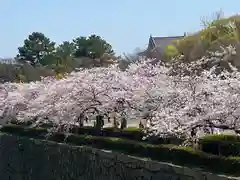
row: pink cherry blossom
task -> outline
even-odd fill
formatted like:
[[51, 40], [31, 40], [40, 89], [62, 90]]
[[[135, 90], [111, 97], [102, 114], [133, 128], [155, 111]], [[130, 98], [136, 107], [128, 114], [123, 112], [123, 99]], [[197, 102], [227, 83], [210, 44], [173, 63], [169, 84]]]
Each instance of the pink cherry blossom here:
[[189, 136], [194, 129], [199, 136], [208, 132], [219, 133], [224, 129], [229, 129], [238, 132], [240, 128], [240, 73], [230, 64], [231, 72], [223, 70], [218, 74], [214, 73], [218, 67], [214, 66], [207, 70], [202, 70], [202, 66], [209, 62], [217, 64], [222, 61], [226, 61], [227, 57], [235, 55], [234, 47], [222, 48], [223, 52], [211, 53], [209, 57], [204, 57], [190, 64], [182, 63], [179, 61], [171, 65], [161, 63], [153, 64], [151, 60], [141, 60], [130, 65], [126, 71], [121, 71], [116, 64], [109, 67], [101, 67], [89, 69], [82, 69], [77, 72], [73, 72], [67, 75], [65, 79], [43, 78], [40, 82], [22, 83], [9, 83], [1, 84], [0, 89], [0, 107], [1, 123], [4, 124], [11, 118], [15, 118], [19, 121], [32, 121], [37, 125], [48, 120], [57, 125], [79, 123], [79, 118], [85, 116], [110, 113], [117, 110], [119, 114], [126, 116], [127, 119], [140, 119], [147, 115], [147, 124], [145, 130], [150, 136], [151, 134], [162, 136], [175, 135], [185, 135]]

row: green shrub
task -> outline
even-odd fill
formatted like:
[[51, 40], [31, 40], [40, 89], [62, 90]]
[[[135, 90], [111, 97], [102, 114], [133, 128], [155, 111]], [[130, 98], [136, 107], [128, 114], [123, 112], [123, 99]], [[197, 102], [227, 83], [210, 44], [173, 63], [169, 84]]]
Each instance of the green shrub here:
[[[22, 122], [14, 120], [11, 120], [10, 123], [12, 123], [8, 125], [9, 128], [11, 124], [14, 125], [27, 126], [33, 125], [32, 124], [32, 122], [30, 121], [24, 121]], [[13, 127], [14, 127], [14, 126], [13, 125]]]
[[22, 125], [23, 126], [17, 125], [5, 125], [0, 128], [0, 131], [3, 132], [14, 134], [21, 136], [25, 136], [41, 139], [43, 139], [48, 132], [47, 129], [43, 128], [27, 128], [26, 126]]
[[55, 74], [52, 69], [45, 67], [34, 67], [28, 64], [8, 64], [0, 63], [0, 81], [1, 83], [6, 82], [26, 82], [37, 81], [41, 80], [41, 76], [45, 77], [48, 76], [54, 76]]
[[237, 157], [225, 158], [220, 156], [212, 155], [199, 151], [189, 147], [181, 147], [174, 145], [155, 145], [129, 140], [119, 138], [105, 137], [100, 137], [81, 135], [71, 135], [66, 138], [65, 142], [74, 145], [86, 145], [98, 148], [113, 150], [122, 152], [127, 154], [136, 155], [142, 157], [147, 157], [156, 160], [175, 163], [175, 164], [192, 166], [197, 167], [216, 172], [235, 174], [240, 175], [240, 159]]
[[81, 134], [79, 135], [87, 134], [91, 135], [98, 136], [101, 134], [100, 130], [91, 126], [77, 127], [78, 126], [71, 128], [70, 131], [72, 133]]
[[164, 52], [164, 58], [165, 56], [166, 60], [170, 60], [175, 57], [179, 55], [179, 52], [177, 48], [173, 45], [168, 45], [165, 51]]
[[209, 135], [199, 139], [199, 146], [202, 151], [213, 154], [217, 155], [228, 156], [240, 156], [240, 136], [234, 135], [226, 135], [223, 134], [219, 135]]
[[66, 138], [65, 134], [63, 133], [56, 132], [58, 133], [51, 134], [51, 135], [47, 137], [47, 140], [53, 141], [61, 143], [61, 142], [65, 142]]
[[100, 129], [90, 126], [87, 126], [83, 127], [75, 127], [70, 130], [71, 133], [73, 133], [81, 135], [88, 134], [86, 135], [99, 136], [116, 137], [118, 137], [135, 140], [139, 141], [143, 141], [142, 140], [145, 135], [143, 131], [141, 129], [137, 128], [127, 128], [122, 130], [122, 129], [115, 128], [111, 127]]
[[91, 126], [88, 126], [84, 127], [76, 127], [70, 130], [71, 133], [75, 133], [81, 135], [85, 134], [95, 136], [115, 137], [117, 137], [129, 139], [137, 141], [142, 141], [146, 142], [146, 141], [152, 144], [171, 144], [180, 145], [185, 140], [184, 138], [174, 137], [169, 137], [165, 138], [153, 136], [148, 138], [149, 139], [143, 140], [143, 139], [146, 135], [143, 131], [142, 129], [134, 127], [124, 128], [126, 129], [120, 129], [112, 127], [104, 128], [101, 130], [98, 129]]
[[[121, 129], [111, 127], [100, 129], [90, 126], [85, 126], [83, 127], [74, 127], [70, 129], [70, 133], [81, 135], [103, 136], [106, 137], [116, 137], [128, 139], [138, 141], [147, 142], [151, 144], [170, 144], [181, 145], [184, 140], [183, 138], [175, 137], [170, 137], [164, 138], [153, 136], [143, 141], [143, 137], [147, 135], [140, 128], [132, 127]], [[24, 128], [27, 128], [32, 129], [28, 127], [31, 125], [31, 122], [21, 122], [23, 123], [15, 122], [10, 122], [13, 124], [5, 126], [1, 129], [2, 132], [19, 133], [19, 131], [26, 133]], [[45, 125], [41, 125], [41, 129], [45, 129], [46, 133], [48, 128], [52, 126], [47, 124]], [[34, 132], [35, 128], [33, 128]]]
[[220, 141], [235, 142], [240, 142], [240, 136], [236, 135], [219, 134], [218, 134], [210, 134], [212, 135], [207, 135], [199, 139], [202, 139], [200, 140], [213, 141]]
[[118, 137], [129, 139], [133, 140], [142, 141], [142, 140], [145, 135], [143, 131], [141, 129], [137, 128], [126, 128], [122, 130], [121, 129], [113, 128], [105, 128], [102, 130], [103, 136]]

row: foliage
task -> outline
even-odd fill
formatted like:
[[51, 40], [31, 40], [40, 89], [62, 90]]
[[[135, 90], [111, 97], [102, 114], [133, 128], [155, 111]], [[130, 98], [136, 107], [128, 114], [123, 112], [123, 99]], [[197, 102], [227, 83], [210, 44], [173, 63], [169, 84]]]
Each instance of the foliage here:
[[49, 131], [45, 128], [37, 127], [39, 128], [27, 128], [23, 126], [19, 125], [7, 125], [0, 128], [1, 133], [2, 132], [14, 134], [20, 136], [25, 136], [35, 138], [44, 139], [48, 132]]
[[[75, 126], [70, 128], [69, 132], [72, 133], [80, 135], [89, 135], [96, 136], [113, 137], [126, 139], [133, 140], [142, 142], [146, 142], [152, 144], [174, 144], [179, 145], [185, 140], [176, 137], [174, 138], [167, 138], [153, 137], [150, 139], [145, 139], [143, 138], [147, 135], [141, 129], [133, 127], [130, 128], [120, 129], [112, 127], [105, 128], [99, 129], [91, 126], [79, 127]], [[32, 128], [30, 123], [24, 124], [16, 122], [14, 124], [10, 124], [2, 126], [0, 129], [1, 132], [9, 133], [24, 136], [31, 135], [31, 133], [38, 134], [42, 136], [47, 136], [49, 128], [52, 128], [52, 126], [42, 124], [41, 126], [36, 128]]]
[[99, 136], [112, 137], [116, 137], [133, 140], [137, 141], [141, 141], [146, 142], [153, 144], [168, 144], [170, 143], [180, 145], [183, 141], [184, 140], [176, 137], [174, 138], [167, 138], [153, 137], [150, 139], [145, 139], [143, 138], [147, 135], [141, 129], [137, 128], [130, 128], [120, 129], [112, 127], [110, 128], [103, 128], [103, 129], [99, 131], [99, 130], [93, 127], [82, 127], [78, 128], [70, 130], [70, 132], [76, 133], [81, 135], [86, 134], [86, 135]]
[[165, 51], [164, 53], [166, 53], [164, 55], [167, 60], [170, 60], [178, 55], [179, 55], [179, 53], [177, 49], [174, 45], [169, 45]]
[[88, 37], [84, 37], [82, 36], [77, 38], [73, 40], [73, 44], [75, 49], [74, 56], [77, 60], [81, 59], [81, 63], [83, 67], [87, 66], [86, 67], [107, 66], [116, 62], [116, 57], [113, 55], [115, 54], [110, 44], [99, 36], [95, 35], [91, 35]]
[[[81, 145], [89, 145], [94, 147], [120, 151], [128, 154], [135, 155], [143, 157], [147, 157], [155, 160], [171, 162], [176, 164], [183, 165], [187, 165], [200, 167], [204, 169], [213, 171], [218, 172], [234, 174], [236, 175], [239, 174], [240, 163], [239, 160], [232, 158], [233, 159], [224, 158], [203, 153], [201, 151], [197, 151], [191, 148], [183, 148], [178, 146], [170, 145], [155, 145], [157, 146], [152, 145], [119, 138], [96, 137], [92, 136], [83, 136], [69, 135], [65, 140], [66, 143]], [[220, 166], [216, 166], [216, 162], [218, 165]]]
[[53, 69], [57, 73], [61, 73], [70, 72], [77, 68], [89, 68], [97, 66], [107, 66], [116, 62], [116, 58], [112, 49], [111, 45], [99, 36], [95, 35], [92, 35], [88, 37], [84, 37], [82, 36], [75, 39], [72, 42], [68, 41], [62, 41], [64, 42], [56, 47], [54, 42], [53, 42], [42, 33], [38, 32], [34, 32], [27, 37], [29, 38], [25, 40], [23, 46], [18, 48], [19, 53], [16, 58], [18, 63], [28, 63], [35, 67], [40, 65], [46, 67]]
[[[48, 136], [44, 136], [48, 133], [44, 129], [40, 128], [34, 129], [25, 128], [23, 132], [20, 128], [16, 126], [12, 132], [11, 132], [11, 128], [7, 131], [16, 135], [24, 136], [32, 138], [42, 139], [46, 139], [52, 141], [64, 143], [63, 142], [73, 145], [84, 145], [91, 146], [97, 148], [119, 151], [127, 154], [150, 158], [154, 160], [169, 162], [180, 165], [198, 167], [208, 171], [228, 174], [235, 175], [240, 175], [239, 172], [240, 164], [239, 157], [232, 157], [228, 158], [209, 154], [193, 149], [189, 147], [181, 147], [169, 144], [167, 145], [154, 145], [136, 141], [113, 137], [102, 137], [98, 136], [82, 135], [68, 134], [67, 136], [63, 133], [55, 133]], [[5, 131], [7, 128], [5, 126]], [[218, 166], [215, 165], [218, 164]]]
[[18, 77], [18, 72], [17, 74], [18, 68], [18, 67], [12, 64], [0, 64], [0, 81], [1, 83], [8, 82], [12, 82], [16, 81]]
[[42, 76], [43, 77], [50, 76], [54, 76], [55, 74], [55, 72], [54, 72], [50, 69], [42, 67], [34, 67], [28, 64], [0, 64], [0, 81], [1, 83], [12, 82], [23, 82], [40, 81]]
[[73, 42], [76, 48], [75, 57], [89, 57], [94, 59], [97, 58], [101, 58], [104, 53], [110, 54], [114, 54], [114, 52], [112, 49], [111, 45], [109, 44], [103, 39], [99, 36], [95, 35], [92, 35], [88, 37], [79, 37], [73, 40]]
[[[222, 14], [221, 13], [217, 13], [215, 18], [211, 20], [203, 20], [204, 28], [198, 32], [187, 36], [182, 39], [175, 42], [175, 46], [177, 49], [179, 53], [184, 55], [184, 61], [187, 62], [194, 61], [205, 55], [210, 51], [216, 51], [220, 50], [220, 47], [223, 46], [233, 45], [236, 46], [239, 44], [240, 38], [240, 19], [239, 15], [228, 17], [230, 18], [224, 18]], [[236, 62], [238, 58], [236, 56], [235, 60]]]
[[233, 135], [227, 134], [214, 134], [216, 135], [210, 134], [212, 135], [207, 135], [200, 139], [203, 141], [224, 141], [236, 143], [236, 142], [240, 142], [240, 136]]
[[52, 54], [55, 49], [55, 43], [50, 41], [50, 39], [46, 37], [43, 33], [38, 32], [34, 32], [27, 37], [29, 38], [24, 40], [24, 44], [23, 46], [18, 48], [19, 53], [17, 56], [18, 61], [21, 62], [25, 62], [29, 63], [34, 66], [35, 66], [40, 63], [41, 65], [41, 62], [44, 58], [47, 55]]
[[63, 41], [63, 43], [59, 45], [56, 49], [56, 53], [58, 56], [65, 57], [69, 57], [67, 56], [73, 57], [74, 54], [76, 50], [74, 43], [72, 42], [67, 41]]
[[214, 154], [218, 155], [229, 156], [240, 156], [240, 136], [232, 135], [227, 135], [221, 134], [223, 135], [209, 135], [199, 139], [199, 144], [201, 148], [201, 150], [205, 152]]
[[56, 72], [70, 72], [75, 68], [74, 63], [74, 56], [73, 56], [75, 52], [75, 47], [73, 43], [72, 42], [64, 41], [63, 43], [59, 45], [56, 49], [55, 58], [55, 63], [52, 64], [56, 65], [52, 68], [54, 68]]
[[65, 75], [60, 73], [58, 74], [56, 74], [56, 78], [58, 79], [62, 79], [65, 78]]

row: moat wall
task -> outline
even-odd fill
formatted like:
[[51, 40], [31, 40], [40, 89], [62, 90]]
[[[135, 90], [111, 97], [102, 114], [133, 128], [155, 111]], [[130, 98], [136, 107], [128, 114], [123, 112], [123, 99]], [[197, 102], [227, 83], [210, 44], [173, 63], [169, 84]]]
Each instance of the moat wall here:
[[160, 162], [150, 161], [125, 155], [115, 152], [110, 152], [92, 148], [71, 146], [52, 142], [36, 140], [4, 134], [0, 134], [0, 179], [3, 180], [216, 180], [239, 179], [202, 172], [202, 171]]

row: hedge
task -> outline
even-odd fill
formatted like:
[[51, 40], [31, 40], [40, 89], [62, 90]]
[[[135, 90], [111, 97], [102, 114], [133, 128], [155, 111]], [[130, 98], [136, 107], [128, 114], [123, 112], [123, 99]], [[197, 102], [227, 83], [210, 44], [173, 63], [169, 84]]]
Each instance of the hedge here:
[[[219, 173], [230, 174], [236, 176], [240, 176], [240, 157], [226, 157], [215, 155], [210, 154], [187, 147], [182, 147], [174, 145], [168, 144], [156, 145], [143, 142], [135, 141], [121, 138], [111, 137], [104, 137], [98, 136], [84, 135], [70, 134], [67, 136], [63, 133], [55, 133], [48, 137], [48, 140], [58, 142], [65, 143], [73, 145], [84, 145], [93, 147], [98, 148], [112, 150], [122, 152], [126, 154], [133, 155], [150, 158], [154, 160], [169, 162], [180, 165], [197, 167], [209, 171]], [[44, 134], [46, 135], [46, 131], [42, 128], [30, 129], [25, 128], [24, 130], [20, 130], [21, 128], [15, 127], [14, 132], [8, 125], [8, 132], [12, 131], [15, 135], [26, 136], [30, 138], [36, 138], [45, 139]], [[4, 127], [6, 132], [7, 127]]]
[[24, 126], [16, 125], [5, 125], [0, 128], [1, 133], [2, 132], [4, 132], [14, 134], [21, 136], [26, 136], [35, 138], [40, 139], [44, 139], [47, 134], [48, 134], [48, 130], [45, 128], [28, 128]]
[[228, 156], [240, 156], [240, 136], [234, 135], [226, 135], [222, 134], [220, 135], [208, 135], [204, 137], [199, 139], [199, 146], [202, 151], [213, 154], [217, 155]]
[[130, 140], [119, 138], [108, 137], [104, 137], [85, 135], [78, 135], [72, 134], [66, 137], [63, 133], [57, 133], [50, 137], [49, 140], [59, 142], [64, 142], [68, 144], [77, 145], [84, 145], [102, 149], [105, 149], [117, 151], [127, 154], [132, 155], [151, 158], [153, 160], [168, 162], [180, 165], [201, 168], [205, 170], [218, 173], [222, 173], [234, 175], [240, 175], [240, 157], [226, 157], [208, 154], [204, 152], [196, 150], [192, 148], [188, 147], [183, 147], [170, 144], [155, 145], [147, 143]]
[[[173, 137], [162, 138], [158, 137], [151, 137], [146, 140], [143, 140], [143, 137], [147, 135], [142, 131], [142, 129], [134, 127], [130, 127], [125, 129], [120, 129], [111, 127], [100, 129], [90, 126], [85, 126], [83, 127], [74, 127], [70, 129], [70, 133], [78, 134], [81, 135], [85, 135], [85, 134], [94, 136], [115, 137], [123, 138], [138, 141], [142, 141], [146, 142], [146, 141], [152, 144], [173, 144], [180, 145], [184, 140], [183, 138]], [[17, 132], [22, 131], [22, 133], [30, 133], [27, 131], [34, 131], [35, 128], [29, 128], [28, 124], [10, 124], [2, 127], [0, 131], [5, 132], [9, 132], [14, 133], [15, 128]], [[45, 125], [40, 128], [37, 128], [37, 131], [41, 131], [47, 132], [47, 126]], [[32, 129], [34, 130], [29, 130]]]

